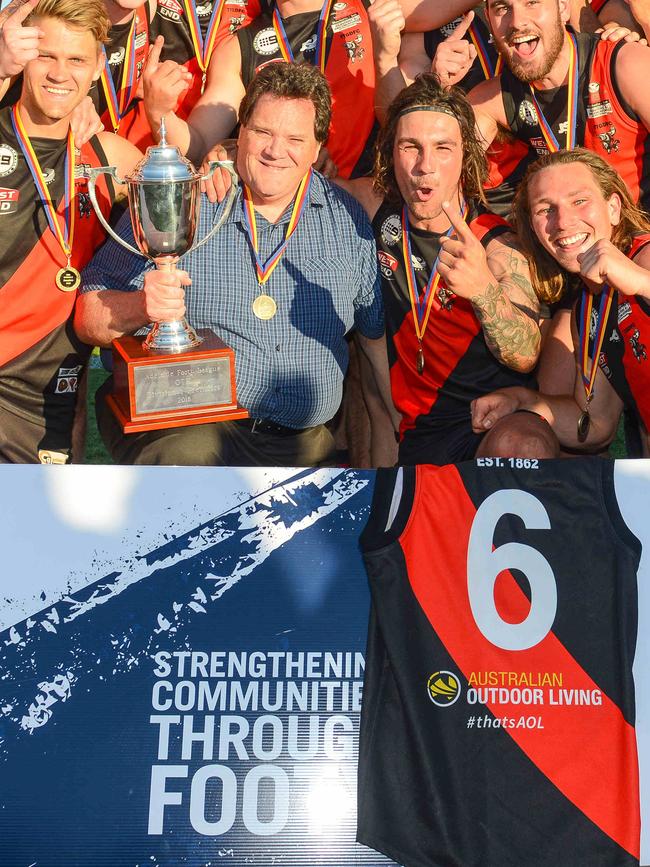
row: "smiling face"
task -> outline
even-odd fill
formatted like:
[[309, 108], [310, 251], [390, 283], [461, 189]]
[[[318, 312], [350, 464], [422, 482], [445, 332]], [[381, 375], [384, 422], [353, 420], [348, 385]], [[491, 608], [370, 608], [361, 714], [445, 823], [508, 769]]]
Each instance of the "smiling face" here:
[[440, 111], [418, 110], [409, 113], [400, 118], [397, 125], [393, 153], [394, 175], [413, 224], [434, 231], [446, 228], [449, 224], [441, 206], [444, 201], [457, 206], [459, 199], [459, 187], [463, 157], [463, 146], [459, 122], [450, 115]]
[[308, 99], [290, 99], [265, 94], [259, 98], [246, 124], [241, 126], [238, 141], [237, 170], [244, 183], [250, 188], [255, 206], [283, 207], [291, 201], [302, 178], [316, 159], [320, 150], [314, 131], [315, 111], [314, 104]]
[[53, 18], [39, 18], [33, 23], [43, 31], [39, 44], [39, 57], [25, 64], [21, 102], [27, 124], [50, 126], [62, 121], [67, 122], [71, 113], [87, 94], [93, 81], [99, 77], [103, 64], [103, 59], [98, 50], [98, 44], [92, 33], [67, 26], [63, 21]]
[[620, 222], [621, 202], [616, 193], [606, 200], [589, 166], [576, 162], [570, 164], [550, 166], [539, 171], [529, 180], [528, 197], [532, 228], [540, 243], [562, 268], [572, 273], [579, 273], [580, 267], [577, 257], [600, 239], [610, 239], [613, 227]]
[[550, 73], [560, 54], [565, 38], [564, 23], [568, 20], [565, 0], [492, 0], [488, 0], [486, 8], [489, 22], [496, 47], [517, 78], [525, 82], [540, 80]]

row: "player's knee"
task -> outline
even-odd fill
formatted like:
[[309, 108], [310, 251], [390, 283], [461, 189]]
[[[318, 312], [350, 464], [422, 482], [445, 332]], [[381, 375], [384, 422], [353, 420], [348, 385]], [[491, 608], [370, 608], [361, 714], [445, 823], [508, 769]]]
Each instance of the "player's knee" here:
[[525, 412], [518, 412], [500, 419], [483, 439], [477, 452], [477, 457], [486, 456], [493, 457], [556, 458], [560, 456], [560, 447], [556, 436], [547, 421], [536, 414]]

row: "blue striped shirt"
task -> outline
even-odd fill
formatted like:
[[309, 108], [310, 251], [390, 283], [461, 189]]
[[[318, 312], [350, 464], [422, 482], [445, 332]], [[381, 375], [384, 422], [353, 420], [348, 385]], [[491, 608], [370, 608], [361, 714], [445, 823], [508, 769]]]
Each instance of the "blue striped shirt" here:
[[[307, 206], [282, 258], [263, 288], [258, 285], [252, 249], [247, 237], [240, 189], [227, 222], [207, 244], [183, 257], [180, 266], [191, 274], [192, 284], [186, 291], [187, 319], [196, 328], [210, 328], [235, 351], [236, 376], [238, 401], [253, 415], [291, 427], [302, 428], [323, 423], [333, 417], [341, 402], [343, 378], [348, 362], [347, 332], [356, 327], [366, 338], [379, 338], [385, 330], [375, 243], [369, 222], [358, 202], [314, 172]], [[84, 270], [82, 292], [108, 289], [130, 291], [142, 289], [145, 271], [154, 266], [109, 239]], [[256, 215], [261, 260], [265, 261], [284, 239], [291, 211], [290, 206], [275, 225]], [[195, 239], [202, 239], [220, 215], [221, 205], [211, 205], [204, 196]], [[277, 303], [277, 314], [269, 321], [259, 321], [252, 311], [253, 300], [261, 293], [271, 295]], [[128, 213], [117, 226], [117, 234], [134, 244]]]

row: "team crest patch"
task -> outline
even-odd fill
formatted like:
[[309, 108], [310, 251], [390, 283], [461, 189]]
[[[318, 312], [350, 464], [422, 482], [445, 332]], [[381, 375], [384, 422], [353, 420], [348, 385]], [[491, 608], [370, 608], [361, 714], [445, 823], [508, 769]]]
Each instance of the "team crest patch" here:
[[273, 28], [264, 28], [255, 35], [253, 42], [253, 48], [256, 53], [262, 55], [270, 55], [276, 53], [279, 49], [277, 38]]
[[455, 703], [460, 696], [461, 691], [460, 682], [457, 676], [449, 671], [442, 670], [433, 673], [429, 678], [427, 684], [427, 690], [430, 700], [436, 705], [440, 707], [448, 707]]
[[519, 118], [525, 123], [532, 126], [538, 124], [538, 116], [537, 111], [533, 103], [528, 100], [524, 99], [519, 106]]
[[57, 394], [70, 393], [76, 393], [78, 385], [79, 376], [82, 366], [78, 365], [70, 368], [61, 367], [58, 372], [55, 390]]
[[382, 241], [389, 246], [396, 244], [401, 240], [402, 232], [401, 221], [399, 215], [395, 214], [391, 214], [383, 221], [380, 231]]
[[17, 210], [17, 204], [19, 200], [19, 190], [15, 189], [5, 188], [0, 187], [0, 214], [12, 213]]
[[0, 177], [4, 177], [14, 172], [17, 166], [18, 158], [17, 152], [10, 145], [4, 144], [0, 144]]
[[107, 63], [111, 66], [115, 66], [121, 63], [125, 56], [125, 49], [126, 48], [122, 47], [117, 50], [111, 53]]
[[588, 86], [588, 89], [589, 93], [597, 93], [600, 89], [600, 84], [597, 82], [590, 82]]

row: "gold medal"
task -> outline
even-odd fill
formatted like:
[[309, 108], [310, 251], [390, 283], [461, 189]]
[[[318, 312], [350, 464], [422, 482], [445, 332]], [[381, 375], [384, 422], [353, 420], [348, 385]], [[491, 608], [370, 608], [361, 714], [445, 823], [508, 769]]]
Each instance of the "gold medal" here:
[[276, 303], [272, 297], [263, 293], [255, 299], [252, 306], [254, 314], [259, 320], [269, 320], [273, 318], [277, 311], [277, 307]]
[[66, 267], [62, 268], [57, 272], [55, 280], [57, 287], [64, 292], [74, 292], [79, 288], [81, 281], [81, 275], [77, 269], [69, 265]]

